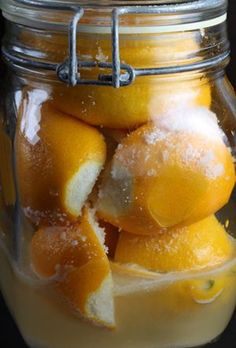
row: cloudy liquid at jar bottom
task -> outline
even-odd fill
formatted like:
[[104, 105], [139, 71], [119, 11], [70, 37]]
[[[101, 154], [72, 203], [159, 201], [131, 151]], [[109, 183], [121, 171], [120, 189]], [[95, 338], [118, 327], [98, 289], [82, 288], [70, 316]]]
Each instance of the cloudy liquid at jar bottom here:
[[[149, 288], [141, 289], [133, 288], [134, 291], [124, 291], [124, 283], [121, 278], [123, 291], [115, 297], [115, 303], [117, 327], [115, 331], [111, 331], [97, 327], [82, 320], [73, 315], [64, 303], [51, 292], [50, 288], [36, 286], [25, 279], [17, 270], [10, 261], [3, 248], [0, 249], [0, 285], [6, 301], [27, 344], [32, 348], [78, 348], [78, 344], [82, 348], [106, 347], [121, 348], [165, 348], [196, 347], [211, 341], [220, 335], [226, 327], [232, 315], [236, 300], [236, 278], [226, 290], [210, 304], [202, 304], [192, 303], [191, 308], [182, 303], [175, 303], [177, 308], [173, 308], [173, 302], [164, 295], [169, 287], [151, 284]], [[223, 271], [233, 273], [230, 268]]]

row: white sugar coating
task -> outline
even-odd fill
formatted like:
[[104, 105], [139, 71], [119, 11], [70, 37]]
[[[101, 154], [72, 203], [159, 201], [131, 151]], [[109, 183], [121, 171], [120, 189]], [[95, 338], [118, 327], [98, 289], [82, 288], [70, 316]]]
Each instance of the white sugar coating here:
[[148, 169], [147, 175], [150, 176], [156, 176], [157, 175], [157, 171], [154, 169], [150, 169], [149, 171]]
[[[189, 144], [187, 144], [186, 150], [181, 153], [181, 156], [183, 163], [187, 164], [191, 161], [198, 159], [198, 161], [201, 157], [201, 152], [199, 148], [195, 148], [193, 145]], [[204, 163], [202, 164], [205, 164], [205, 160]]]
[[123, 144], [118, 144], [117, 149], [117, 150], [121, 150], [123, 148]]
[[79, 237], [82, 242], [86, 242], [87, 241], [87, 237], [84, 235], [80, 234]]
[[73, 240], [71, 243], [73, 247], [74, 245], [74, 247], [78, 246], [79, 242], [77, 240]]
[[[127, 168], [123, 167], [125, 166], [116, 165], [116, 163], [113, 163], [113, 165], [111, 171], [111, 175], [114, 180], [122, 180], [127, 178], [130, 177], [130, 174]], [[130, 164], [129, 162], [128, 164]]]
[[214, 161], [215, 157], [213, 152], [212, 151], [208, 151], [199, 159], [199, 163], [205, 170], [205, 174], [208, 178], [215, 179], [216, 179], [224, 174], [225, 170], [223, 164], [219, 163], [211, 163]]
[[29, 207], [23, 207], [23, 211], [26, 217], [28, 218], [38, 226], [41, 220], [41, 219], [45, 219], [50, 220], [50, 225], [57, 225], [58, 223], [58, 221], [66, 223], [66, 225], [70, 225], [70, 223], [67, 218], [67, 214], [60, 211], [58, 209], [53, 211], [47, 210], [42, 210], [44, 211], [38, 210], [36, 210], [28, 206]]
[[176, 133], [180, 132], [198, 134], [202, 135], [208, 139], [224, 141], [225, 135], [218, 125], [218, 121], [215, 113], [212, 112], [205, 107], [194, 107], [190, 108], [184, 107], [182, 108], [172, 109], [164, 115], [156, 120], [156, 124], [152, 131], [145, 133], [144, 138], [145, 142], [150, 145], [162, 140], [166, 138], [169, 134], [174, 132]]
[[215, 157], [215, 156], [212, 150], [207, 150], [209, 151], [205, 152], [199, 160], [201, 162], [199, 163], [203, 165], [207, 165], [216, 158]]
[[188, 145], [186, 149], [181, 155], [183, 163], [187, 165], [190, 161], [194, 161], [199, 167], [199, 169], [202, 169], [206, 177], [210, 179], [216, 179], [224, 174], [225, 170], [224, 165], [221, 163], [216, 163], [215, 160], [215, 155], [213, 151], [211, 150], [194, 148], [191, 144], [188, 144]]
[[[218, 123], [216, 115], [204, 107], [198, 107], [186, 108], [188, 107], [169, 112], [156, 120], [155, 123], [151, 123], [143, 126], [136, 130], [118, 146], [115, 156], [112, 162], [110, 177], [99, 193], [99, 197], [101, 201], [116, 202], [113, 212], [114, 216], [117, 216], [126, 209], [130, 207], [135, 198], [133, 195], [135, 182], [135, 178], [143, 178], [146, 182], [150, 182], [163, 173], [162, 169], [174, 166], [178, 167], [183, 173], [194, 172], [198, 175], [212, 181], [221, 178], [227, 179], [226, 174], [225, 162], [221, 155], [224, 153], [227, 155], [227, 147], [224, 143], [225, 136]], [[127, 182], [127, 188], [123, 185]], [[109, 206], [104, 209], [112, 209]]]
[[209, 165], [206, 169], [205, 174], [208, 178], [212, 179], [216, 179], [221, 176], [225, 173], [225, 169], [223, 165], [221, 164], [217, 164], [213, 165]]
[[164, 117], [160, 119], [159, 123], [161, 130], [163, 127], [166, 131], [175, 132], [183, 132], [203, 135], [209, 139], [209, 138], [214, 140], [218, 138], [222, 140], [225, 136], [223, 132], [219, 127], [217, 118], [215, 113], [212, 112], [205, 107], [196, 107], [192, 108], [186, 108], [176, 109], [175, 112], [171, 111]]
[[154, 144], [159, 141], [164, 140], [167, 136], [167, 132], [163, 131], [158, 128], [155, 128], [154, 130], [148, 133], [144, 134], [144, 138], [146, 143], [150, 145], [153, 144]]

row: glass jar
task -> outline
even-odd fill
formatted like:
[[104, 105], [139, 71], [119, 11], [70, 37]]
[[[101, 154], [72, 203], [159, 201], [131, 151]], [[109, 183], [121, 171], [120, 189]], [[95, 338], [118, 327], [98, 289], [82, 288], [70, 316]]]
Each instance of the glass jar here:
[[6, 32], [3, 41], [3, 54], [9, 66], [4, 117], [1, 122], [0, 144], [1, 158], [1, 220], [0, 285], [7, 303], [25, 340], [30, 347], [51, 348], [99, 347], [150, 348], [186, 347], [201, 346], [219, 337], [230, 321], [236, 302], [236, 267], [235, 170], [234, 161], [235, 151], [236, 105], [234, 93], [224, 73], [228, 61], [229, 49], [226, 32], [226, 0], [174, 1], [148, 1], [123, 1], [77, 2], [12, 0], [1, 3], [6, 22]]

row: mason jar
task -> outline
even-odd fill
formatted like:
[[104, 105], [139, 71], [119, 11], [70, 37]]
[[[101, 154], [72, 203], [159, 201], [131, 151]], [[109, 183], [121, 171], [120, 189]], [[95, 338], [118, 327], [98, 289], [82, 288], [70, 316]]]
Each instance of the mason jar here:
[[1, 213], [0, 218], [0, 284], [3, 295], [26, 343], [33, 348], [92, 348], [96, 347], [131, 348], [149, 348], [198, 347], [217, 339], [226, 328], [234, 312], [236, 300], [236, 235], [235, 156], [236, 106], [235, 95], [224, 71], [229, 59], [229, 45], [226, 32], [226, 0], [168, 1], [50, 1], [10, 0], [1, 2], [6, 28], [1, 49], [8, 69], [5, 83], [4, 112], [1, 119], [0, 144]]

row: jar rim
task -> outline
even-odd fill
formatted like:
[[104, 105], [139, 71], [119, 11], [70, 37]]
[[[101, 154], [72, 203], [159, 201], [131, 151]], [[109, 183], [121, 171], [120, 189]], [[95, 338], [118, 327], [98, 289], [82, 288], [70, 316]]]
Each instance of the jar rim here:
[[[92, 26], [93, 28], [103, 26], [109, 27], [111, 23], [111, 11], [117, 7], [121, 10], [122, 15], [130, 14], [130, 10], [136, 16], [136, 20], [129, 22], [129, 26], [138, 23], [140, 27], [146, 26], [153, 27], [169, 27], [168, 31], [172, 31], [172, 28], [177, 25], [184, 25], [207, 21], [225, 15], [227, 8], [228, 0], [149, 0], [144, 2], [143, 0], [101, 0], [98, 4], [97, 0], [75, 0], [71, 1], [53, 0], [10, 0], [8, 1], [0, 0], [3, 14], [10, 21], [29, 26], [33, 28], [53, 28], [57, 30], [67, 30], [69, 23], [74, 12], [82, 6], [85, 10], [85, 14], [81, 21], [81, 25], [85, 27]], [[143, 16], [142, 9], [156, 7], [155, 13], [147, 13], [147, 16]], [[120, 23], [121, 27], [125, 25], [125, 20]]]
[[[6, 8], [11, 2], [19, 7], [25, 7], [44, 8], [42, 7], [53, 8], [57, 7], [66, 8], [72, 6], [80, 6], [102, 8], [106, 7], [123, 6], [143, 6], [150, 5], [166, 7], [166, 11], [170, 12], [181, 10], [190, 11], [198, 9], [204, 10], [213, 8], [227, 4], [228, 0], [100, 0], [99, 3], [95, 0], [31, 0], [13, 0], [6, 2], [2, 0], [2, 3]], [[171, 10], [168, 10], [168, 7], [171, 7]]]

